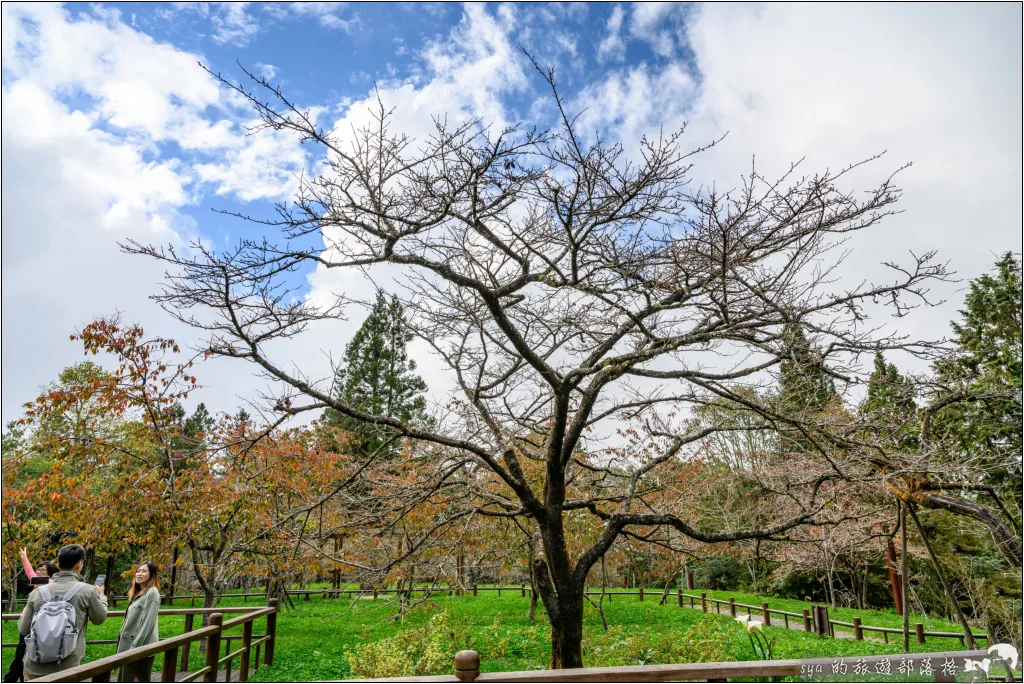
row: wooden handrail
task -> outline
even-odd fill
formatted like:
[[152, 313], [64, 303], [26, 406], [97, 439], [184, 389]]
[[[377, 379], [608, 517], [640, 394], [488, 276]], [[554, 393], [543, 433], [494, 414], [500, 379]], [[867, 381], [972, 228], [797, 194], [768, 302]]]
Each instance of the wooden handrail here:
[[[210, 615], [215, 613], [228, 614], [247, 614], [253, 611], [254, 609], [259, 610], [256, 606], [249, 607], [239, 606], [227, 607], [201, 608], [170, 608], [157, 610], [159, 615]], [[3, 613], [0, 617], [4, 621], [16, 620], [20, 618], [20, 613]], [[106, 617], [123, 617], [127, 611], [107, 611]]]
[[[276, 634], [277, 599], [272, 599], [270, 606], [263, 608], [236, 609], [232, 611], [246, 613], [225, 623], [220, 612], [209, 613], [209, 609], [170, 610], [160, 610], [158, 614], [210, 614], [210, 626], [194, 630], [186, 627], [187, 631], [183, 634], [165, 639], [37, 679], [42, 682], [62, 682], [81, 681], [91, 678], [95, 681], [108, 681], [111, 670], [163, 653], [166, 661], [171, 660], [172, 666], [165, 663], [161, 677], [162, 681], [174, 681], [178, 652], [184, 647], [186, 653], [190, 643], [203, 640], [207, 641], [207, 661], [204, 667], [197, 671], [187, 673], [181, 681], [194, 681], [202, 676], [205, 681], [215, 681], [219, 667], [237, 657], [242, 656], [248, 666], [248, 650], [266, 642], [266, 651], [272, 652]], [[236, 627], [244, 627], [243, 647], [219, 658], [219, 644], [222, 638], [231, 639], [222, 633]], [[267, 617], [267, 634], [254, 639], [251, 633], [251, 623], [262, 617]], [[248, 672], [246, 667], [245, 676], [241, 681], [246, 681]], [[187, 664], [183, 656], [182, 670]], [[264, 664], [272, 664], [272, 657]]]
[[[486, 673], [458, 668], [459, 660], [455, 660], [458, 675], [424, 676], [377, 679], [335, 680], [349, 682], [505, 682], [655, 682], [678, 681], [723, 681], [738, 678], [759, 678], [789, 676], [842, 675], [845, 681], [854, 681], [860, 676], [875, 676], [886, 671], [897, 675], [901, 664], [913, 663], [912, 671], [915, 675], [932, 676], [938, 681], [954, 681], [943, 668], [951, 662], [958, 672], [962, 672], [965, 659], [979, 660], [990, 656], [986, 650], [924, 653], [838, 658], [659, 665]], [[458, 655], [466, 659], [464, 654], [473, 652], [463, 652]]]
[[135, 662], [196, 641], [202, 640], [211, 635], [219, 632], [220, 628], [215, 625], [192, 631], [185, 634], [158, 641], [148, 645], [132, 649], [63, 671], [38, 678], [33, 681], [48, 682], [61, 682], [82, 681], [95, 675], [108, 672], [121, 666]]

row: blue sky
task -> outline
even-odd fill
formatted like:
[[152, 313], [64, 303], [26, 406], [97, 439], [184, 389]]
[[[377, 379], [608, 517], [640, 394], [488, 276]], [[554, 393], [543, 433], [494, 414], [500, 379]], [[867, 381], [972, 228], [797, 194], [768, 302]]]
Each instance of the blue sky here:
[[[396, 108], [395, 126], [415, 137], [427, 134], [432, 114], [550, 126], [552, 111], [541, 81], [516, 49], [519, 44], [556, 69], [567, 101], [588, 131], [598, 131], [634, 152], [641, 136], [688, 123], [687, 138], [695, 147], [728, 132], [725, 143], [697, 159], [696, 182], [734, 185], [754, 156], [768, 174], [804, 157], [809, 172], [843, 165], [886, 149], [885, 158], [856, 179], [869, 186], [905, 162], [903, 213], [855, 244], [842, 277], [858, 278], [880, 273], [882, 257], [936, 248], [963, 277], [976, 277], [1005, 249], [1021, 250], [1021, 9], [1019, 5], [819, 5], [549, 4], [507, 5], [310, 3], [300, 4], [141, 3], [73, 5], [3, 4], [3, 262], [2, 419], [11, 420], [42, 384], [82, 357], [67, 335], [96, 317], [117, 312], [154, 332], [198, 344], [195, 333], [173, 321], [147, 298], [162, 280], [159, 267], [119, 253], [117, 243], [126, 239], [181, 245], [196, 237], [222, 247], [255, 229], [211, 212], [215, 208], [261, 216], [292, 193], [295, 173], [317, 171], [317, 153], [283, 134], [245, 135], [253, 114], [197, 65], [199, 61], [230, 78], [242, 78], [236, 62], [267, 76], [324, 123], [342, 132], [365, 121], [374, 83], [386, 104]], [[220, 362], [203, 369], [204, 401], [229, 411], [266, 385], [242, 365]], [[327, 354], [340, 354], [358, 319], [313, 334], [279, 353], [315, 377], [330, 375]], [[913, 335], [943, 336], [962, 296], [959, 284], [935, 295], [950, 302], [901, 322]], [[366, 289], [358, 276], [310, 271], [295, 281], [315, 301]], [[438, 402], [450, 384], [422, 348], [415, 350]]]

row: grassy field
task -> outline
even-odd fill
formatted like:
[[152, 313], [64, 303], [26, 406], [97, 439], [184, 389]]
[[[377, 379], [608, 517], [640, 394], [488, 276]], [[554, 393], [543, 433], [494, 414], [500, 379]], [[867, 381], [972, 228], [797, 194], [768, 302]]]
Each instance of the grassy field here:
[[[536, 623], [528, 621], [528, 600], [511, 591], [500, 597], [489, 591], [478, 596], [450, 597], [440, 595], [422, 604], [400, 622], [394, 621], [394, 598], [371, 600], [324, 599], [296, 600], [294, 610], [285, 610], [279, 617], [275, 665], [261, 669], [252, 678], [256, 681], [291, 681], [337, 679], [352, 676], [348, 655], [369, 644], [380, 644], [402, 632], [417, 653], [425, 648], [420, 630], [434, 616], [442, 615], [450, 644], [442, 644], [435, 666], [438, 673], [450, 671], [454, 649], [474, 646], [481, 654], [483, 671], [526, 670], [545, 668], [549, 658], [548, 631], [542, 610]], [[590, 665], [617, 665], [671, 662], [686, 655], [680, 650], [691, 637], [687, 633], [699, 623], [706, 636], [709, 629], [716, 657], [725, 660], [756, 660], [745, 630], [727, 615], [704, 616], [700, 611], [677, 607], [674, 601], [659, 607], [657, 594], [649, 594], [641, 604], [635, 597], [618, 597], [604, 607], [612, 630], [604, 634], [597, 611], [588, 605], [585, 620], [585, 662]], [[900, 652], [899, 644], [825, 638], [773, 626], [764, 630], [774, 640], [773, 655], [775, 659], [870, 655]], [[865, 624], [898, 626], [900, 618], [888, 612], [839, 610], [835, 617], [844, 620], [859, 614]], [[115, 639], [121, 619], [112, 619], [103, 625], [89, 627], [89, 639]], [[960, 650], [956, 639], [929, 639], [925, 646], [911, 645], [914, 651]], [[161, 617], [161, 635], [169, 636], [181, 633], [184, 619], [178, 615]], [[925, 622], [930, 629], [956, 631], [948, 622], [912, 616], [911, 622]], [[801, 602], [767, 599], [772, 607], [797, 612], [807, 605]], [[87, 661], [111, 654], [114, 646], [90, 646]], [[757, 597], [729, 592], [715, 592], [719, 599], [734, 595], [737, 601], [761, 604]], [[3, 623], [3, 641], [8, 644], [17, 640], [14, 622]], [[191, 650], [192, 669], [200, 667], [198, 649]], [[366, 651], [363, 657], [373, 659], [391, 651]], [[244, 605], [241, 599], [225, 597], [224, 605]], [[3, 665], [6, 669], [13, 650], [4, 648]], [[261, 620], [253, 632], [262, 633], [264, 628]]]

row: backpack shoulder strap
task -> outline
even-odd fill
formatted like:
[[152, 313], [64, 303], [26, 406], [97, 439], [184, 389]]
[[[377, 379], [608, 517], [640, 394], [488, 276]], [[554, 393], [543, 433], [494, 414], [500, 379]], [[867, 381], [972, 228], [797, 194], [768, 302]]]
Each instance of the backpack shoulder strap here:
[[40, 585], [36, 590], [39, 591], [44, 603], [51, 601], [51, 597], [48, 586], [44, 585]]
[[67, 602], [71, 600], [83, 587], [88, 586], [82, 582], [76, 582], [70, 590], [62, 597], [63, 601]]

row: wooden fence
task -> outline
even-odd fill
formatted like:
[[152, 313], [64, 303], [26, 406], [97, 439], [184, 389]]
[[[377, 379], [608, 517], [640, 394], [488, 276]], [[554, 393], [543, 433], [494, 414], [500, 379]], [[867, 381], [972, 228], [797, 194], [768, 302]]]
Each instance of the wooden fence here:
[[[750, 617], [760, 618], [766, 626], [779, 625], [790, 628], [791, 620], [805, 631], [835, 637], [836, 626], [852, 634], [854, 639], [863, 641], [865, 634], [880, 634], [885, 643], [902, 635], [903, 630], [898, 628], [867, 625], [857, 616], [850, 622], [831, 619], [826, 606], [814, 606], [799, 613], [772, 608], [766, 602], [758, 606], [736, 601], [734, 597], [719, 600], [706, 594], [690, 594], [679, 589], [674, 593], [679, 606], [721, 614], [725, 612], [735, 618], [744, 611]], [[453, 586], [425, 586], [401, 589], [409, 595], [418, 594], [422, 596], [470, 593], [475, 596], [482, 592], [495, 592], [499, 597], [503, 593], [530, 596], [531, 587], [522, 584], [502, 586], [475, 586], [464, 588]], [[377, 599], [380, 595], [395, 594], [398, 589], [297, 589], [286, 591], [289, 595], [307, 600], [314, 596], [324, 599], [348, 597]], [[965, 647], [965, 635], [961, 632], [927, 631], [922, 623], [914, 623], [911, 627], [917, 644], [925, 644], [928, 637], [957, 639]], [[664, 590], [645, 593], [645, 588], [641, 587], [635, 590], [605, 590], [604, 597], [611, 602], [615, 597], [636, 597], [641, 603], [647, 598], [661, 599]], [[977, 641], [987, 641], [987, 634], [980, 632], [971, 632]], [[591, 590], [585, 593], [591, 596], [599, 596], [601, 591]]]
[[[33, 680], [41, 682], [75, 682], [80, 681], [109, 682], [113, 671], [128, 664], [163, 653], [163, 664], [159, 681], [164, 682], [217, 682], [220, 671], [224, 672], [224, 681], [248, 681], [249, 673], [259, 669], [262, 649], [262, 663], [269, 666], [273, 663], [276, 640], [276, 628], [278, 601], [273, 598], [266, 607], [175, 608], [159, 610], [160, 616], [185, 615], [184, 632], [178, 636], [162, 639], [152, 644], [100, 659], [51, 675]], [[191, 644], [205, 640], [205, 665], [196, 671], [189, 671], [189, 659]], [[254, 621], [266, 617], [266, 634], [253, 634]], [[209, 615], [209, 626], [195, 629], [195, 617]], [[87, 640], [86, 645], [114, 644], [117, 640]], [[2, 614], [2, 621], [18, 620], [19, 614]], [[123, 617], [126, 611], [108, 611], [107, 617]], [[232, 665], [238, 659], [238, 671], [233, 674]], [[224, 620], [225, 614], [239, 614], [232, 619]], [[241, 634], [226, 634], [234, 629], [241, 629]], [[17, 644], [5, 644], [2, 648], [15, 648]], [[240, 645], [234, 650], [230, 649], [236, 641]], [[225, 647], [221, 656], [221, 643]]]
[[[634, 666], [556, 670], [480, 673], [480, 657], [476, 651], [462, 651], [455, 656], [454, 674], [448, 675], [356, 680], [343, 680], [350, 682], [648, 682], [693, 681], [724, 682], [742, 677], [768, 681], [780, 677], [801, 676], [811, 678], [833, 677], [847, 682], [868, 679], [878, 680], [879, 676], [930, 677], [937, 682], [956, 682], [958, 674], [965, 673], [965, 660], [979, 661], [992, 656], [986, 651], [970, 651], [926, 653], [839, 658]], [[1006, 668], [1007, 678], [1012, 678], [1012, 672]]]

